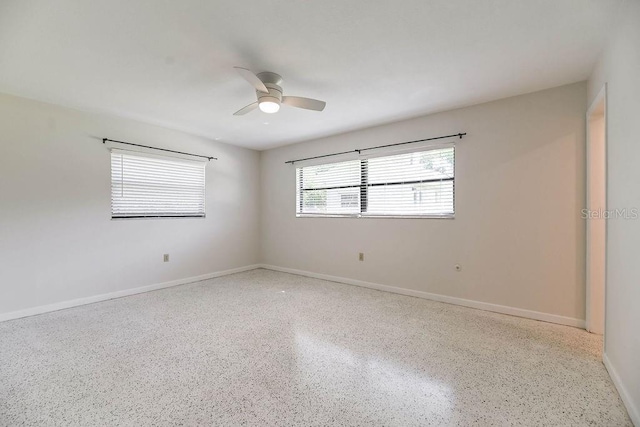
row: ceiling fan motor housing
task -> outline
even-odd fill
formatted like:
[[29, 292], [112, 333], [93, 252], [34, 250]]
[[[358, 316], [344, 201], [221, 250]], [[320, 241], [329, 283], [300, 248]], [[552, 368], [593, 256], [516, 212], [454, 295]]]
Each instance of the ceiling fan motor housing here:
[[256, 90], [256, 94], [258, 98], [258, 102], [272, 102], [280, 104], [282, 99], [282, 88], [279, 86], [273, 84], [265, 83], [265, 85], [269, 91], [269, 94]]
[[268, 94], [257, 90], [256, 93], [258, 98], [258, 102], [272, 102], [280, 104], [282, 100], [282, 87], [281, 89], [282, 77], [276, 73], [268, 72], [262, 72], [256, 75], [264, 84], [267, 88], [269, 92]]

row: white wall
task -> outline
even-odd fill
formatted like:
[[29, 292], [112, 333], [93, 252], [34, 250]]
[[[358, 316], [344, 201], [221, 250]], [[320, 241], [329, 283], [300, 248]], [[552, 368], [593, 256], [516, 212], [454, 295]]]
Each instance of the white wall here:
[[[605, 82], [607, 83], [607, 168], [608, 172], [607, 195], [608, 209], [640, 208], [640, 2], [636, 0], [626, 0], [620, 12], [620, 17], [611, 40], [605, 48], [589, 82], [589, 101], [593, 100]], [[607, 226], [607, 267], [605, 333], [605, 361], [635, 424], [640, 426], [640, 265], [637, 258], [640, 251], [640, 219], [608, 219]]]
[[[80, 298], [200, 275], [247, 265], [258, 262], [259, 153], [158, 127], [127, 120], [86, 113], [6, 95], [0, 95], [0, 314]], [[220, 160], [210, 162], [207, 168], [207, 219], [110, 220], [110, 155], [101, 142], [102, 137], [117, 139], [217, 156]], [[163, 253], [169, 253], [171, 261], [163, 264]]]
[[[579, 214], [584, 205], [586, 87], [584, 82], [535, 93], [261, 152], [261, 225], [262, 261], [267, 264], [530, 310], [576, 319], [585, 319], [585, 225]], [[295, 218], [295, 167], [283, 164], [286, 160], [458, 132], [468, 132], [468, 136], [458, 142], [456, 150], [456, 216], [454, 220], [428, 219]], [[365, 262], [358, 262], [358, 252], [365, 252]], [[462, 264], [462, 272], [453, 270], [456, 263]]]

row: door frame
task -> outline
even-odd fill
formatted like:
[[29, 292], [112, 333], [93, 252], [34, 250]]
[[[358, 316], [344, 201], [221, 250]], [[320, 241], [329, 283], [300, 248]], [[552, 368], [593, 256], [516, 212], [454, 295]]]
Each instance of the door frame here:
[[[599, 220], [604, 222], [604, 275], [602, 284], [595, 283], [590, 274], [592, 257], [596, 256], [591, 245], [592, 241], [590, 237], [591, 233], [590, 221], [597, 221], [598, 219], [586, 218], [586, 260], [585, 264], [586, 300], [585, 322], [587, 331], [604, 335], [606, 325], [607, 257], [607, 244], [608, 226], [606, 218]], [[608, 175], [608, 168], [607, 161], [608, 155], [607, 90], [606, 82], [594, 99], [586, 113], [586, 206], [588, 210], [591, 206], [591, 197], [590, 193], [592, 177], [591, 168], [591, 160], [593, 148], [590, 121], [600, 115], [598, 109], [603, 108], [602, 114], [604, 125], [604, 161], [604, 176], [599, 179], [604, 179], [604, 211], [608, 206], [608, 193], [607, 189]], [[597, 286], [602, 286], [602, 309], [603, 315], [600, 323], [592, 314], [597, 303], [593, 297], [598, 291]], [[606, 336], [602, 343], [606, 350]]]

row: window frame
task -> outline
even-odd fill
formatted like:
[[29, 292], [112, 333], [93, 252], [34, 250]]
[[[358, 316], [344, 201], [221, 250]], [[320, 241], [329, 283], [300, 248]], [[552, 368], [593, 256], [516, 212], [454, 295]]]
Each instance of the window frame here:
[[[379, 219], [383, 218], [400, 219], [455, 219], [456, 211], [456, 177], [457, 173], [456, 166], [456, 148], [455, 143], [440, 144], [389, 153], [385, 153], [372, 156], [355, 159], [360, 161], [360, 176], [361, 180], [359, 185], [349, 185], [320, 188], [313, 190], [349, 188], [360, 188], [360, 212], [353, 214], [331, 214], [309, 213], [297, 212], [298, 207], [302, 211], [304, 200], [303, 195], [305, 190], [302, 185], [303, 179], [303, 170], [305, 166], [301, 166], [295, 169], [300, 169], [300, 173], [296, 185], [296, 210], [295, 214], [296, 218], [368, 218]], [[371, 214], [364, 212], [368, 207], [368, 187], [387, 185], [403, 185], [415, 183], [418, 184], [432, 182], [442, 182], [444, 181], [452, 181], [452, 204], [453, 212], [440, 214], [409, 214], [405, 215], [399, 214]], [[435, 150], [445, 149], [450, 147], [453, 151], [453, 167], [454, 173], [452, 178], [446, 179], [437, 179], [415, 180], [403, 182], [383, 183], [370, 184], [368, 181], [368, 160], [371, 158], [384, 157], [388, 157], [400, 154], [424, 152]], [[319, 163], [312, 166], [330, 164], [332, 163]]]
[[114, 216], [113, 193], [113, 174], [110, 168], [110, 218], [112, 221], [131, 220], [148, 220], [171, 219], [206, 219], [207, 205], [207, 195], [206, 162], [176, 155], [160, 155], [156, 153], [142, 150], [132, 150], [112, 147], [110, 150], [110, 163], [113, 154], [119, 154], [170, 161], [174, 161], [180, 163], [193, 163], [195, 164], [202, 163], [203, 171], [203, 183], [202, 187], [203, 197], [203, 211], [202, 215], [197, 214], [183, 215], [148, 215]]

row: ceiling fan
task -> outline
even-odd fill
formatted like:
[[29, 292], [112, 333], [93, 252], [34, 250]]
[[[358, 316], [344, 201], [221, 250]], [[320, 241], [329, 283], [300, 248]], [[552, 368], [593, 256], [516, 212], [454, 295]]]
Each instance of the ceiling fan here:
[[233, 114], [236, 115], [243, 115], [252, 111], [257, 108], [266, 113], [275, 113], [279, 111], [281, 103], [293, 107], [317, 111], [321, 111], [325, 108], [326, 102], [309, 98], [293, 96], [283, 96], [283, 90], [281, 86], [282, 80], [281, 76], [272, 72], [262, 72], [256, 75], [250, 70], [239, 67], [234, 67], [242, 77], [252, 85], [256, 89], [257, 101], [245, 106]]

